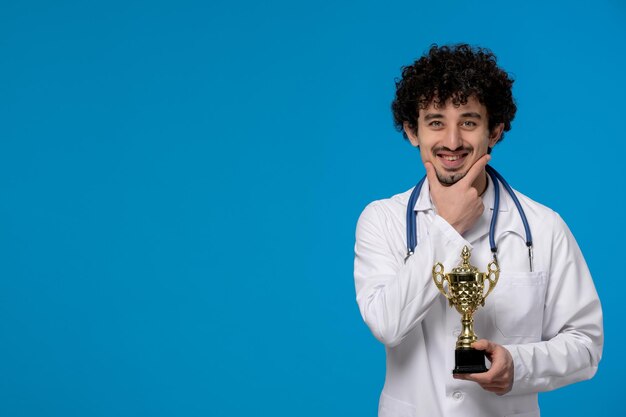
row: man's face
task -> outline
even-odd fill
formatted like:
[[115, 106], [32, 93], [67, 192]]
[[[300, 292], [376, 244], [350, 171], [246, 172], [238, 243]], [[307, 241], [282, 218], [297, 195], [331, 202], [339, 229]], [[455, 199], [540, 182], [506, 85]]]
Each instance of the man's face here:
[[486, 108], [473, 96], [468, 99], [467, 104], [456, 107], [449, 101], [442, 106], [436, 107], [431, 103], [428, 107], [419, 111], [417, 134], [405, 123], [404, 129], [412, 144], [419, 147], [423, 163], [429, 161], [433, 164], [440, 182], [445, 185], [450, 185], [455, 183], [465, 176], [473, 164], [488, 151], [489, 147], [494, 146], [502, 134], [503, 125], [497, 125], [490, 133], [488, 127], [488, 117]]

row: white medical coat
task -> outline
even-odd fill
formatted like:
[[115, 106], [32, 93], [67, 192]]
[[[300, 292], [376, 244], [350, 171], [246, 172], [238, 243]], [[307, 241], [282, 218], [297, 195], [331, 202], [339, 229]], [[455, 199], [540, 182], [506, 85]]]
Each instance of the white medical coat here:
[[534, 269], [530, 269], [523, 225], [511, 197], [501, 187], [499, 214], [495, 235], [501, 272], [495, 289], [474, 315], [474, 328], [477, 335], [503, 345], [511, 353], [514, 364], [514, 381], [512, 390], [502, 397], [484, 390], [475, 382], [452, 379], [455, 343], [461, 327], [460, 315], [437, 289], [432, 279], [432, 266], [441, 261], [447, 273], [460, 264], [460, 252], [465, 244], [471, 249], [470, 263], [483, 272], [492, 259], [488, 235], [493, 206], [493, 185], [490, 180], [483, 198], [485, 210], [472, 229], [462, 236], [434, 211], [426, 180], [414, 208], [417, 216], [418, 247], [406, 263], [406, 208], [412, 190], [368, 205], [359, 218], [356, 234], [355, 257], [355, 280], [357, 300], [362, 316], [374, 335], [386, 348], [386, 377], [379, 404], [379, 417], [450, 416], [476, 417], [495, 416], [539, 416], [537, 394], [592, 377], [596, 372], [604, 344], [601, 305], [590, 274], [577, 243], [564, 222], [557, 213], [516, 192], [528, 218], [534, 242]]

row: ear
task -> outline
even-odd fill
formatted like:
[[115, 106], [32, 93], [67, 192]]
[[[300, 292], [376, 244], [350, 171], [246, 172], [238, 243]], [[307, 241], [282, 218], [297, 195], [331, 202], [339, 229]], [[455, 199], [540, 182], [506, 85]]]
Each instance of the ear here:
[[501, 137], [503, 132], [504, 125], [503, 123], [499, 123], [493, 128], [489, 134], [489, 146], [490, 148], [494, 147]]
[[407, 120], [406, 122], [403, 122], [403, 129], [409, 140], [411, 144], [415, 147], [419, 147], [419, 140], [417, 134], [417, 129], [412, 127]]

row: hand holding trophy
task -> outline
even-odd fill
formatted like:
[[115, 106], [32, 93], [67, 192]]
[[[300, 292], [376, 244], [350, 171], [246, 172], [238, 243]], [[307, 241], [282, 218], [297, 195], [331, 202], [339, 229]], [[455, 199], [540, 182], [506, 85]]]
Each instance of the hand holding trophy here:
[[[461, 265], [453, 269], [451, 273], [445, 274], [443, 265], [439, 262], [434, 265], [432, 271], [433, 280], [438, 289], [449, 301], [449, 306], [454, 306], [461, 315], [462, 330], [456, 342], [455, 359], [455, 368], [452, 374], [481, 373], [487, 371], [484, 352], [471, 347], [472, 343], [478, 340], [473, 328], [473, 314], [480, 305], [484, 306], [485, 300], [493, 290], [498, 281], [500, 270], [496, 259], [489, 264], [486, 273], [481, 272], [469, 263], [470, 253], [468, 247], [464, 246], [461, 253], [462, 261]], [[489, 281], [489, 288], [485, 294], [484, 290], [484, 283]]]

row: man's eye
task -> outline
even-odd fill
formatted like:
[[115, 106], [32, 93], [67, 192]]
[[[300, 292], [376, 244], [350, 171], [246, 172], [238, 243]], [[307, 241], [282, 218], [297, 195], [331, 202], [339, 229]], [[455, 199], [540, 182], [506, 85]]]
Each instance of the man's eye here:
[[463, 126], [468, 127], [475, 127], [476, 125], [476, 123], [472, 121], [464, 121], [463, 124]]
[[442, 127], [443, 125], [443, 123], [439, 121], [433, 121], [428, 124], [432, 127]]

